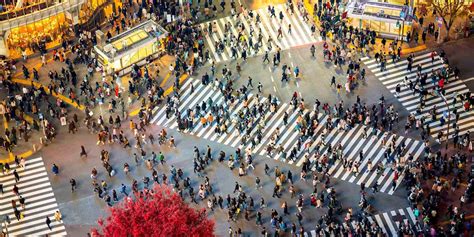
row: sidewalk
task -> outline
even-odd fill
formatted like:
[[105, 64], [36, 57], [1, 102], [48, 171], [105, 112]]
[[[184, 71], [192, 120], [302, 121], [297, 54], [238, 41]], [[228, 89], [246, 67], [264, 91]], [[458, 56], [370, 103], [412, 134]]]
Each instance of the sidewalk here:
[[[412, 40], [409, 42], [404, 42], [401, 46], [402, 51], [402, 55], [405, 55], [423, 51], [437, 48], [440, 45], [435, 38], [434, 35], [427, 34], [427, 39], [425, 43], [421, 42], [421, 37], [422, 31], [419, 25], [414, 24], [412, 31], [413, 33], [416, 29], [419, 33], [419, 42], [415, 42]], [[371, 54], [382, 51], [388, 54], [389, 50], [388, 49], [393, 40], [387, 40], [385, 50], [382, 46], [380, 37], [378, 38], [375, 45], [371, 46]], [[313, 17], [316, 27], [320, 29], [320, 23], [317, 16], [314, 15], [314, 8], [312, 3], [309, 2], [312, 0], [303, 0], [304, 5], [309, 14]], [[423, 28], [427, 28], [428, 24], [434, 22], [434, 18], [432, 15], [428, 15], [424, 20]], [[463, 22], [463, 19], [456, 19], [456, 20], [451, 29], [453, 32], [455, 28]], [[443, 39], [446, 34], [446, 27], [441, 27], [441, 36]], [[451, 37], [454, 38], [453, 34], [452, 32]], [[429, 11], [429, 14], [433, 13]], [[435, 31], [437, 28], [435, 26]]]
[[[14, 147], [12, 152], [8, 152], [4, 149], [0, 150], [0, 163], [10, 162], [14, 161], [14, 157], [16, 156], [25, 158], [30, 156], [37, 151], [38, 151], [43, 147], [40, 143], [40, 141], [38, 138], [42, 136], [42, 132], [31, 129], [30, 134], [28, 138], [28, 142], [25, 142], [24, 138], [19, 136], [18, 137], [17, 145]], [[17, 126], [16, 122], [14, 121], [7, 122], [4, 116], [2, 116], [2, 126], [0, 126], [0, 133], [5, 134], [6, 129], [10, 129]], [[29, 116], [24, 115], [24, 119], [31, 124], [34, 119]]]

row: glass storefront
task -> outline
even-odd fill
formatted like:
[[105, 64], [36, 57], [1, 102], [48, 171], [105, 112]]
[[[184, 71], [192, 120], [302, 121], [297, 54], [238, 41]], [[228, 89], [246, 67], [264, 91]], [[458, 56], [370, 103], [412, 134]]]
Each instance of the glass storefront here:
[[[353, 21], [352, 25], [358, 27], [358, 24], [361, 24], [361, 27], [364, 29], [368, 28], [377, 32], [385, 34], [397, 35], [401, 34], [401, 31], [402, 23], [398, 23], [401, 25], [399, 26], [395, 23], [384, 22], [379, 20], [357, 19], [351, 19], [351, 21]], [[405, 26], [404, 24], [404, 33], [406, 36], [406, 33], [410, 30], [410, 26], [406, 24]]]
[[20, 54], [22, 50], [26, 50], [30, 52], [37, 52], [41, 44], [45, 44], [46, 48], [49, 48], [53, 45], [57, 45], [61, 43], [61, 41], [71, 22], [67, 21], [64, 13], [60, 13], [60, 14], [53, 16], [48, 17], [20, 27], [12, 28], [10, 33], [7, 39], [7, 45], [12, 52], [17, 50]]
[[[95, 12], [98, 8], [105, 4], [107, 4], [103, 9], [103, 14], [104, 12], [105, 17], [110, 17], [117, 7], [121, 6], [122, 5], [120, 0], [88, 0], [81, 8], [79, 15], [80, 22], [82, 23], [87, 21]], [[112, 4], [108, 4], [109, 3], [113, 3]]]
[[401, 6], [396, 4], [392, 4], [379, 2], [367, 2], [363, 4], [356, 4], [356, 2], [351, 2], [348, 6], [348, 20], [349, 24], [356, 28], [369, 29], [375, 31], [379, 37], [394, 38], [402, 39], [405, 38], [407, 33], [411, 30], [411, 21], [412, 17], [409, 12], [410, 8], [407, 6]]
[[[153, 55], [163, 50], [163, 39], [158, 39], [158, 40], [139, 47], [140, 48], [133, 49], [128, 53], [124, 54], [121, 56], [110, 59], [99, 53], [98, 56], [98, 61], [107, 68], [105, 70], [121, 70], [130, 66], [138, 62], [147, 58], [148, 56]], [[122, 49], [122, 46], [118, 47]], [[121, 44], [116, 44], [119, 45]]]

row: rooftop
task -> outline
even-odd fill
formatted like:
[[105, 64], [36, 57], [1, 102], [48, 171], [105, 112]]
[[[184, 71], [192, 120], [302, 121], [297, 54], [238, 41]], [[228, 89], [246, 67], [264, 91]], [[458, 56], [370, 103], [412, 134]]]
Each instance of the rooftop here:
[[382, 2], [361, 1], [357, 1], [351, 1], [348, 5], [348, 16], [354, 18], [370, 18], [379, 20], [394, 21], [392, 22], [401, 21], [411, 21], [410, 10], [409, 6], [393, 4]]
[[167, 35], [167, 31], [159, 25], [159, 24], [152, 20], [148, 20], [130, 29], [119, 34], [109, 39], [105, 45], [97, 45], [96, 49], [107, 55], [109, 57], [113, 57], [113, 55], [122, 53], [143, 43], [156, 38], [161, 38]]

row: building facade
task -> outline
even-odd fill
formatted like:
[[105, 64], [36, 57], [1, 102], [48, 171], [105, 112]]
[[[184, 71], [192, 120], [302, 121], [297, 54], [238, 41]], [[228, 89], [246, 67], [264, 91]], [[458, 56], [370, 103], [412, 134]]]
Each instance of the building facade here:
[[39, 52], [42, 49], [50, 49], [59, 46], [65, 40], [74, 37], [74, 27], [78, 25], [86, 22], [99, 11], [102, 14], [111, 14], [117, 2], [110, 0], [41, 0], [32, 4], [21, 5], [17, 2], [14, 7], [0, 13], [0, 55], [5, 57], [16, 58], [20, 57], [22, 53], [31, 54]]
[[361, 29], [369, 29], [375, 31], [379, 37], [403, 40], [406, 38], [407, 33], [411, 31], [413, 16], [412, 10], [409, 6], [382, 2], [365, 1], [361, 0], [350, 1], [346, 8], [348, 15], [348, 24]]

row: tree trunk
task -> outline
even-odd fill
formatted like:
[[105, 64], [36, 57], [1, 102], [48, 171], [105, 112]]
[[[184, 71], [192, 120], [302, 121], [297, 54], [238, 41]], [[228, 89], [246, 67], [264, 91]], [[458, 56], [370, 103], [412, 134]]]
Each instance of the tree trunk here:
[[450, 23], [450, 25], [446, 25], [447, 34], [446, 37], [446, 41], [449, 41], [450, 39], [450, 30], [452, 26]]

